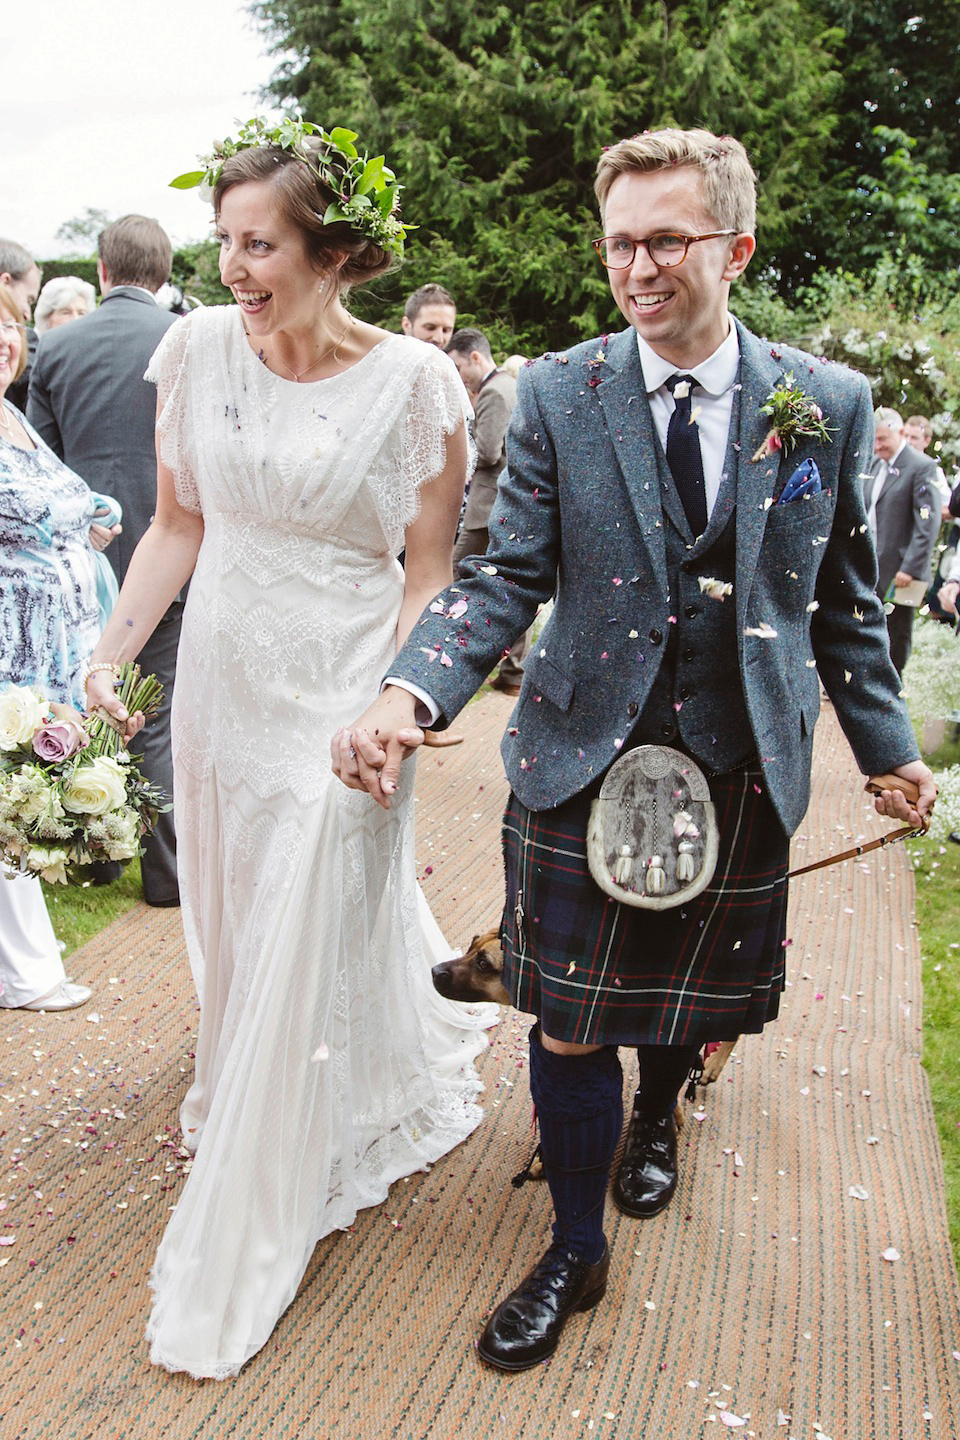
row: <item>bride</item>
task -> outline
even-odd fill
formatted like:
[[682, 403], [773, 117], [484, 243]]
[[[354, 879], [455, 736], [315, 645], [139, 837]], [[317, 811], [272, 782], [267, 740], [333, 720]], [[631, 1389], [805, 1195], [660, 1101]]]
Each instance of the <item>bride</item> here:
[[196, 311], [169, 330], [147, 371], [158, 387], [158, 495], [155, 520], [139, 546], [88, 676], [88, 699], [130, 722], [113, 692], [114, 666], [134, 658], [178, 589], [191, 577], [173, 703], [177, 834], [186, 939], [201, 1007], [195, 1078], [180, 1110], [184, 1142], [197, 1156], [152, 1271], [151, 1360], [171, 1370], [214, 1379], [233, 1375], [263, 1345], [296, 1292], [317, 1240], [383, 1200], [391, 1183], [448, 1153], [478, 1125], [476, 1058], [496, 1013], [443, 1002], [430, 985], [429, 965], [449, 952], [415, 882], [411, 775], [405, 775], [389, 810], [338, 784], [330, 770], [329, 743], [340, 716], [365, 710], [421, 610], [451, 579], [451, 551], [467, 469], [466, 398], [455, 368], [436, 348], [358, 322], [342, 303], [350, 287], [387, 271], [404, 246], [393, 174], [355, 151], [353, 133], [286, 121], [274, 131], [257, 119], [179, 183], [212, 186], [222, 274], [236, 304]]

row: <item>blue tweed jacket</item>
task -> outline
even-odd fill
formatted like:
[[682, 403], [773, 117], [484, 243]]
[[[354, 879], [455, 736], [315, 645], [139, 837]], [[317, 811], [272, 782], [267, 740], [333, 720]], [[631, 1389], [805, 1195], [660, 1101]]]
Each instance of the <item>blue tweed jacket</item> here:
[[[527, 662], [523, 688], [501, 748], [509, 782], [528, 809], [549, 809], [585, 788], [615, 760], [650, 692], [666, 647], [650, 640], [666, 634], [672, 615], [663, 534], [665, 513], [683, 519], [678, 495], [658, 478], [657, 447], [633, 329], [542, 358], [522, 372], [487, 555], [467, 562], [468, 573], [424, 613], [390, 671], [422, 687], [442, 708], [438, 729], [450, 722], [543, 603], [556, 592], [554, 611]], [[754, 739], [773, 801], [788, 836], [797, 828], [808, 805], [813, 730], [820, 706], [819, 672], [862, 772], [879, 774], [918, 756], [889, 655], [884, 612], [875, 592], [878, 568], [865, 520], [861, 475], [872, 457], [872, 402], [864, 377], [788, 347], [771, 347], [738, 324], [741, 353], [739, 423], [732, 423], [725, 464], [736, 471], [736, 580], [734, 597], [740, 677]], [[752, 462], [770, 426], [760, 407], [786, 373], [820, 406], [831, 433], [829, 444], [801, 440], [794, 451]], [[778, 506], [775, 501], [797, 464], [813, 458], [824, 481], [822, 494]], [[718, 699], [716, 726], [726, 722]]]

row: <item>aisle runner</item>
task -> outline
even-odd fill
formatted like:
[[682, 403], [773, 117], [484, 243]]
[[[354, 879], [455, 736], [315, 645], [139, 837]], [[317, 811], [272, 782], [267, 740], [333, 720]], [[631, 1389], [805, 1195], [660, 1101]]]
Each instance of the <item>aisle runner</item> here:
[[[531, 1143], [524, 1017], [507, 1015], [484, 1062], [487, 1119], [475, 1137], [427, 1174], [396, 1185], [385, 1205], [319, 1246], [297, 1301], [266, 1348], [234, 1382], [200, 1384], [151, 1370], [141, 1338], [147, 1310], [146, 1274], [182, 1176], [175, 1131], [177, 1102], [189, 1079], [196, 1018], [176, 912], [135, 909], [73, 959], [70, 970], [96, 986], [91, 1007], [62, 1017], [1, 1012], [0, 1431], [3, 1440], [209, 1440], [213, 1437], [369, 1440], [552, 1440], [557, 1437], [676, 1440], [733, 1432], [774, 1440], [953, 1440], [960, 1431], [960, 1305], [944, 1219], [940, 1159], [920, 1057], [921, 994], [908, 865], [901, 850], [806, 878], [793, 895], [789, 989], [780, 1022], [741, 1045], [721, 1084], [707, 1094], [682, 1133], [680, 1190], [666, 1213], [644, 1224], [609, 1214], [613, 1262], [607, 1302], [573, 1321], [553, 1363], [512, 1378], [483, 1369], [472, 1348], [482, 1317], [543, 1248], [550, 1206], [542, 1186], [509, 1186]], [[494, 923], [503, 895], [497, 836], [504, 789], [496, 746], [510, 702], [490, 693], [461, 718], [462, 748], [423, 753], [418, 784], [419, 859], [424, 886], [450, 938], [461, 941]], [[831, 715], [818, 727], [818, 792], [793, 854], [809, 859], [876, 828]]]

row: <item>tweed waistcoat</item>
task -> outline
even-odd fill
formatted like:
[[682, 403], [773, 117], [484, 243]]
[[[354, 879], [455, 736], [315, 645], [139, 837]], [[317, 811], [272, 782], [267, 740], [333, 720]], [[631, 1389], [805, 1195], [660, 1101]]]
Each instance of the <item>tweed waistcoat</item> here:
[[[670, 512], [664, 514], [664, 536], [669, 589], [675, 623], [668, 624], [664, 657], [651, 691], [629, 740], [631, 744], [652, 743], [679, 745], [710, 773], [721, 773], [732, 769], [757, 752], [745, 701], [739, 665], [736, 608], [732, 593], [724, 600], [712, 598], [701, 589], [700, 577], [734, 585], [736, 570], [736, 468], [728, 462], [706, 531], [691, 549], [691, 532], [682, 533]], [[658, 443], [656, 456], [662, 493], [670, 478], [665, 458]], [[738, 426], [735, 409], [730, 428]]]

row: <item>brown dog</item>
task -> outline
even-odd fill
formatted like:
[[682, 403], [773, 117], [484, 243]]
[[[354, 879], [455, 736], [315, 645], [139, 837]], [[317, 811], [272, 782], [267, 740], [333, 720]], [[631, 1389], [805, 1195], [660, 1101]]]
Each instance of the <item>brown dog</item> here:
[[[460, 1002], [491, 1002], [509, 1006], [512, 1001], [501, 980], [503, 964], [498, 928], [473, 938], [465, 954], [437, 964], [432, 969], [433, 984], [439, 993], [449, 999]], [[737, 1042], [724, 1042], [707, 1053], [699, 1083], [704, 1086], [716, 1083]], [[683, 1108], [678, 1104], [676, 1110], [677, 1127], [683, 1124]]]
[[432, 980], [437, 991], [446, 998], [460, 1002], [491, 1002], [508, 1006], [513, 1002], [501, 982], [503, 963], [498, 929], [494, 929], [473, 938], [465, 954], [437, 964], [432, 969]]

